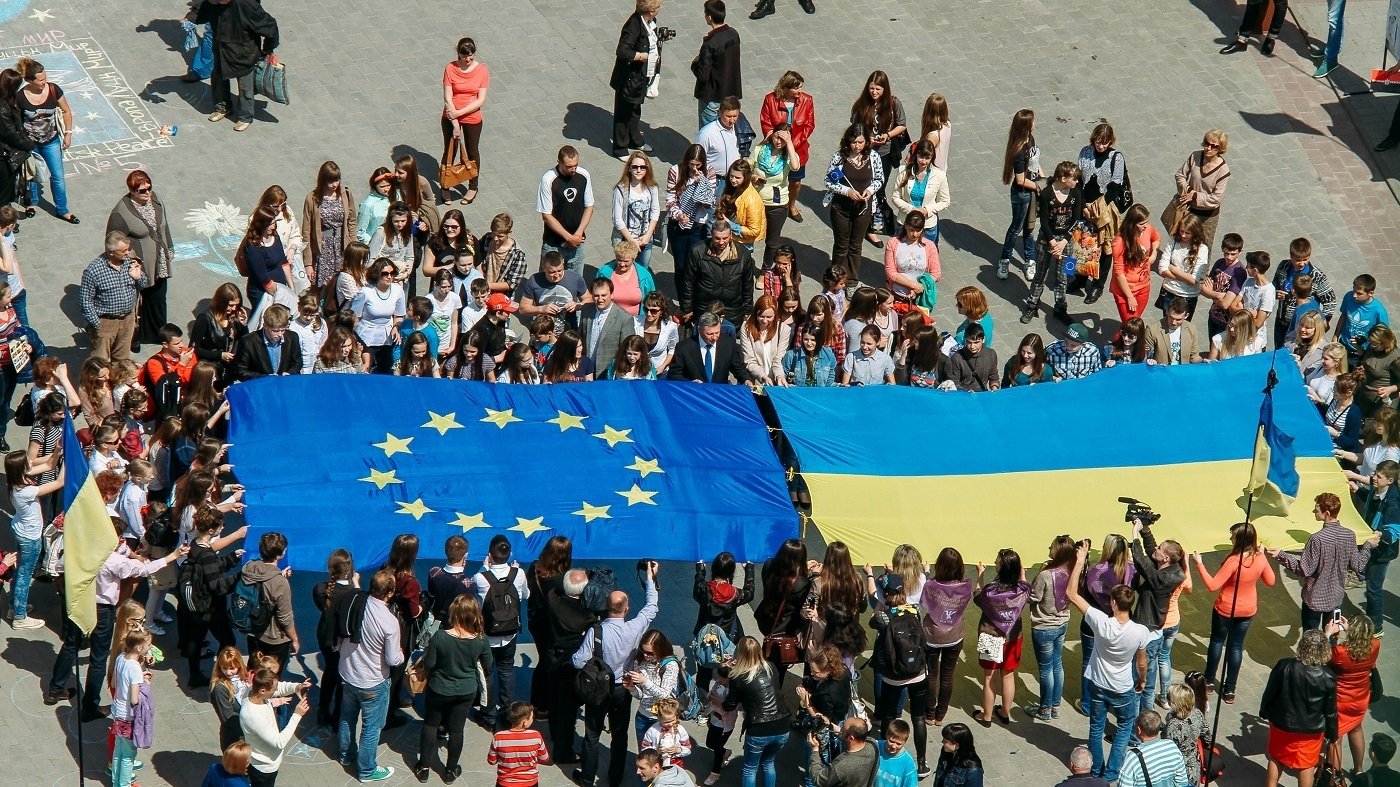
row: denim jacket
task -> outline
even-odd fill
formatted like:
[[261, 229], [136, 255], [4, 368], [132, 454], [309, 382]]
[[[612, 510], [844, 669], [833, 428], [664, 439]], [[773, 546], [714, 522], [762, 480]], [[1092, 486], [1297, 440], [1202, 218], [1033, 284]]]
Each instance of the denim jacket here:
[[830, 347], [821, 347], [813, 367], [814, 381], [809, 381], [807, 375], [805, 351], [799, 348], [786, 351], [783, 362], [783, 370], [790, 385], [801, 387], [829, 387], [835, 385], [836, 359]]

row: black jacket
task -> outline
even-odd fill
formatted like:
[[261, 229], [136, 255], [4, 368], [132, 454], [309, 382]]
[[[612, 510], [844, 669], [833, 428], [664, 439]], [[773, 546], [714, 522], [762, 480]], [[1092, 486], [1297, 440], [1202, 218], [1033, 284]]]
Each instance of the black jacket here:
[[242, 337], [236, 344], [232, 375], [234, 380], [243, 381], [274, 374], [301, 374], [303, 361], [298, 335], [288, 329], [283, 338], [283, 346], [277, 368], [272, 368], [270, 356], [263, 340], [261, 330]]
[[744, 564], [744, 582], [742, 589], [733, 586], [733, 596], [727, 600], [717, 599], [706, 577], [706, 563], [697, 563], [693, 589], [693, 598], [698, 606], [697, 619], [693, 634], [698, 632], [702, 626], [713, 623], [725, 631], [732, 642], [743, 636], [743, 626], [737, 615], [737, 609], [750, 603], [755, 596], [755, 581], [752, 563]]
[[0, 150], [15, 162], [22, 162], [23, 156], [34, 149], [36, 145], [23, 130], [22, 112], [18, 108], [6, 105], [0, 101]]
[[711, 30], [704, 38], [699, 53], [690, 66], [696, 78], [694, 97], [699, 100], [717, 102], [728, 96], [742, 98], [740, 39], [738, 32], [726, 24]]
[[811, 587], [810, 579], [804, 575], [798, 576], [787, 592], [785, 598], [780, 588], [775, 588], [776, 578], [772, 577], [772, 560], [765, 562], [761, 571], [761, 577], [765, 590], [765, 595], [755, 611], [755, 618], [760, 631], [767, 635], [776, 633], [783, 634], [795, 634], [805, 621], [799, 616]]
[[233, 319], [227, 329], [220, 334], [216, 331], [212, 316], [208, 310], [200, 313], [195, 319], [190, 330], [189, 343], [199, 360], [213, 363], [219, 372], [219, 378], [227, 383], [232, 362], [225, 362], [222, 356], [224, 352], [231, 352], [235, 350], [239, 341], [248, 333], [246, 324]]
[[678, 283], [681, 313], [702, 312], [706, 310], [711, 302], [717, 300], [724, 304], [726, 318], [736, 326], [741, 324], [751, 307], [754, 299], [755, 282], [759, 272], [748, 249], [732, 240], [731, 247], [737, 251], [737, 256], [729, 260], [722, 260], [711, 253], [708, 243], [699, 243], [692, 248], [685, 276]]
[[527, 619], [527, 627], [535, 641], [538, 650], [544, 651], [551, 648], [553, 632], [548, 605], [549, 593], [561, 592], [563, 574], [558, 574], [542, 581], [537, 577], [535, 562], [526, 567], [525, 576], [529, 597], [526, 603]]
[[[647, 62], [634, 59], [636, 54], [649, 52], [649, 39], [641, 13], [637, 12], [631, 15], [622, 27], [615, 55], [615, 62], [610, 79], [610, 87], [629, 103], [640, 104], [645, 100], [648, 83], [647, 72]], [[661, 41], [657, 41], [658, 59], [661, 49]], [[657, 67], [658, 73], [660, 66], [658, 61]]]
[[712, 378], [706, 381], [704, 363], [698, 334], [678, 344], [667, 374], [667, 379], [676, 380], [728, 383], [731, 377], [737, 383], [746, 383], [750, 378], [734, 338], [722, 335], [715, 346]]
[[226, 4], [211, 0], [205, 0], [196, 12], [195, 24], [211, 23], [214, 31], [214, 47], [216, 71], [226, 78], [237, 78], [251, 73], [258, 62], [274, 51], [280, 42], [277, 21], [265, 11], [258, 0], [232, 0]]
[[1276, 727], [1287, 732], [1302, 733], [1325, 732], [1326, 739], [1332, 740], [1337, 738], [1336, 675], [1328, 666], [1307, 667], [1296, 658], [1289, 657], [1279, 661], [1270, 673], [1261, 701], [1259, 715]]
[[547, 602], [552, 629], [552, 653], [563, 663], [568, 663], [568, 657], [578, 650], [582, 643], [586, 632], [598, 621], [598, 617], [583, 606], [581, 600], [565, 595], [561, 586], [548, 592]]
[[778, 695], [777, 685], [775, 681], [775, 671], [771, 668], [755, 672], [751, 679], [743, 676], [731, 677], [729, 693], [723, 705], [724, 711], [732, 711], [742, 705], [745, 719], [745, 730], [750, 730], [756, 725], [786, 720], [789, 715]]
[[1185, 578], [1182, 569], [1176, 564], [1171, 564], [1160, 570], [1151, 556], [1158, 546], [1149, 526], [1141, 530], [1141, 543], [1137, 540], [1132, 541], [1130, 547], [1137, 569], [1134, 581], [1134, 589], [1138, 591], [1138, 599], [1131, 619], [1155, 631], [1162, 628], [1172, 594]]

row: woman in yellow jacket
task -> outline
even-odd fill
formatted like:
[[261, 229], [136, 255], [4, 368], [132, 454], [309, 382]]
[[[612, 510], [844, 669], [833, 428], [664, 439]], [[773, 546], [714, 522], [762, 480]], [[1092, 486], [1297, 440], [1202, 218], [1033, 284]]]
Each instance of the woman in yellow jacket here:
[[716, 208], [715, 221], [728, 221], [733, 232], [735, 241], [744, 244], [751, 252], [754, 245], [765, 238], [767, 226], [764, 206], [762, 197], [753, 186], [753, 168], [748, 160], [738, 159], [731, 164], [727, 173], [724, 192]]

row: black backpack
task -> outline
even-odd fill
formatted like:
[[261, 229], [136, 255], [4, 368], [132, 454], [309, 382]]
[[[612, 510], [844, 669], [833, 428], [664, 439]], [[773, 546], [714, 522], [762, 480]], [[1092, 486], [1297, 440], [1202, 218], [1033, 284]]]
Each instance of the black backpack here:
[[182, 385], [178, 372], [178, 366], [169, 366], [163, 356], [159, 353], [153, 357], [159, 362], [163, 371], [160, 377], [149, 386], [149, 392], [151, 397], [150, 408], [156, 423], [162, 422], [166, 417], [179, 416]]
[[207, 620], [212, 606], [212, 595], [199, 570], [197, 550], [208, 550], [205, 546], [194, 544], [177, 574], [177, 586], [181, 605], [200, 619]]
[[608, 596], [617, 588], [615, 575], [611, 568], [604, 567], [595, 567], [587, 571], [588, 577], [588, 582], [580, 596], [580, 600], [585, 608], [596, 614], [601, 614], [607, 611]]
[[926, 666], [921, 625], [918, 614], [906, 612], [898, 613], [891, 611], [889, 622], [885, 629], [883, 641], [883, 650], [885, 661], [883, 675], [898, 680], [909, 680], [917, 677], [925, 671]]
[[482, 604], [485, 632], [489, 636], [507, 636], [520, 632], [520, 594], [514, 583], [519, 569], [513, 565], [504, 579], [498, 578], [490, 568], [485, 568], [481, 573], [489, 585]]
[[172, 550], [177, 546], [179, 535], [178, 527], [173, 520], [173, 509], [166, 508], [151, 519], [146, 528], [145, 537], [146, 542], [149, 546]]
[[582, 668], [575, 675], [575, 687], [577, 695], [585, 705], [599, 705], [606, 701], [610, 695], [616, 678], [615, 674], [603, 658], [601, 645], [602, 629], [601, 622], [593, 626], [594, 641], [592, 655]]

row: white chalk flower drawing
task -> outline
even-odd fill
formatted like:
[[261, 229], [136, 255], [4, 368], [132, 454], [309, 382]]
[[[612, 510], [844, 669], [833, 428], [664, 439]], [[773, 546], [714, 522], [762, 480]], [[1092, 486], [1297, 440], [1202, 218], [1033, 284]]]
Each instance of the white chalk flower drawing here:
[[197, 236], [203, 236], [203, 241], [195, 240], [176, 243], [176, 260], [194, 259], [211, 271], [230, 278], [238, 277], [237, 269], [231, 258], [232, 250], [236, 249], [249, 223], [249, 219], [239, 207], [229, 204], [221, 198], [216, 202], [205, 201], [203, 207], [190, 210], [185, 215], [185, 226]]

